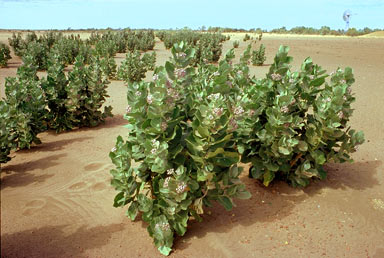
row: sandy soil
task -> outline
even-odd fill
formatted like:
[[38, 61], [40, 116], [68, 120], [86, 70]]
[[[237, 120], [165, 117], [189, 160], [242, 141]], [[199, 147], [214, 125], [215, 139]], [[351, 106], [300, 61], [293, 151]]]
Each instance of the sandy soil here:
[[[280, 44], [290, 45], [296, 69], [307, 55], [330, 72], [338, 67], [352, 66], [357, 80], [352, 89], [356, 95], [355, 112], [350, 124], [354, 128], [365, 131], [366, 141], [354, 156], [355, 164], [327, 164], [328, 180], [314, 182], [306, 189], [293, 189], [282, 183], [275, 183], [267, 189], [244, 174], [242, 178], [253, 196], [250, 200], [236, 200], [237, 207], [228, 213], [219, 205], [207, 210], [202, 223], [191, 222], [184, 237], [176, 239], [171, 257], [376, 257], [384, 257], [384, 106], [383, 39], [366, 38], [316, 37], [301, 37], [264, 35], [262, 42], [266, 45], [267, 59], [265, 67], [252, 67], [252, 73], [262, 77], [267, 71]], [[125, 210], [112, 208], [115, 191], [109, 184], [110, 179], [109, 170], [113, 168], [108, 155], [118, 135], [125, 135], [123, 114], [126, 106], [126, 88], [122, 82], [113, 81], [109, 87], [109, 104], [113, 106], [115, 116], [97, 128], [76, 130], [58, 135], [53, 132], [47, 132], [40, 135], [43, 144], [30, 149], [17, 152], [12, 160], [4, 166], [1, 175], [1, 257], [161, 257], [145, 229], [146, 225], [141, 221], [132, 222], [124, 216]], [[0, 70], [1, 96], [3, 96], [4, 77], [14, 75], [21, 59], [15, 58], [10, 61], [10, 68]], [[162, 65], [169, 55], [161, 42], [156, 42], [157, 63]], [[237, 58], [247, 45], [242, 40], [236, 52]], [[232, 46], [231, 41], [224, 44], [224, 50]], [[121, 61], [125, 54], [119, 54], [116, 60]], [[1, 34], [0, 41], [6, 40], [8, 36]]]

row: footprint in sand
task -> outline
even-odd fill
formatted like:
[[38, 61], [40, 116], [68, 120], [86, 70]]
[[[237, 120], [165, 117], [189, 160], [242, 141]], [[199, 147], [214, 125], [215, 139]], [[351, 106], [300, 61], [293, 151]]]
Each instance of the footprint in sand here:
[[25, 204], [25, 209], [24, 207], [22, 215], [28, 216], [33, 214], [38, 211], [45, 206], [46, 202], [45, 200], [37, 199], [38, 200], [33, 200]]
[[84, 168], [85, 171], [95, 171], [100, 169], [104, 164], [102, 163], [91, 163], [87, 165]]
[[92, 185], [91, 189], [95, 191], [101, 191], [106, 189], [107, 187], [107, 185], [103, 182], [99, 182], [97, 183], [93, 185]]
[[85, 188], [86, 188], [87, 184], [83, 182], [79, 182], [74, 184], [70, 186], [69, 185], [69, 189], [73, 191], [82, 190]]
[[83, 191], [87, 189], [89, 189], [92, 191], [102, 191], [106, 189], [107, 189], [108, 185], [107, 184], [110, 180], [108, 176], [105, 175], [109, 175], [109, 171], [112, 167], [112, 164], [97, 163], [95, 162], [96, 163], [91, 163], [85, 166], [83, 169], [88, 172], [95, 172], [85, 177], [83, 177], [84, 181], [77, 182], [69, 186], [68, 189], [71, 191]]

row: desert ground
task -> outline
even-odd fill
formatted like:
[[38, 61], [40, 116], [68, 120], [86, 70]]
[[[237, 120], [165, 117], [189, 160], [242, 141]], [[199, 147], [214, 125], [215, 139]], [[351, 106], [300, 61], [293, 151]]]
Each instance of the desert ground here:
[[[325, 181], [314, 181], [306, 189], [295, 189], [282, 182], [274, 183], [267, 188], [243, 173], [242, 178], [252, 195], [251, 200], [234, 200], [237, 206], [230, 213], [218, 204], [205, 210], [202, 223], [191, 221], [184, 237], [177, 237], [171, 257], [362, 257], [384, 258], [384, 61], [384, 37], [340, 37], [277, 35], [264, 34], [261, 43], [265, 44], [267, 59], [264, 66], [251, 68], [254, 75], [260, 77], [266, 74], [279, 46], [283, 44], [290, 46], [290, 55], [294, 57], [293, 68], [298, 69], [302, 61], [309, 56], [329, 72], [341, 67], [353, 67], [356, 81], [352, 88], [356, 98], [354, 114], [350, 122], [353, 129], [364, 130], [366, 141], [353, 156], [355, 163], [327, 165], [328, 177]], [[107, 119], [105, 124], [94, 128], [79, 129], [64, 133], [46, 132], [39, 135], [43, 144], [13, 154], [14, 158], [2, 167], [1, 178], [1, 257], [162, 257], [154, 245], [146, 230], [146, 224], [139, 219], [132, 223], [125, 215], [126, 208], [113, 208], [113, 198], [117, 192], [111, 187], [109, 170], [113, 167], [108, 155], [118, 135], [126, 136], [123, 116], [126, 106], [126, 86], [121, 81], [112, 81], [108, 89], [110, 97], [106, 104], [113, 106], [114, 117]], [[21, 65], [20, 58], [13, 56], [8, 68], [0, 68], [0, 96], [4, 97], [4, 77], [15, 76], [17, 67]], [[232, 46], [233, 40], [240, 39], [240, 47], [235, 51], [238, 59], [248, 44], [242, 41], [243, 35], [230, 33], [232, 40], [224, 42], [223, 53]], [[155, 47], [158, 65], [162, 65], [171, 55], [158, 40]], [[12, 32], [1, 32], [0, 41], [5, 43]], [[122, 61], [126, 54], [118, 54], [116, 58], [117, 64]], [[146, 80], [152, 78], [152, 72], [148, 72]]]

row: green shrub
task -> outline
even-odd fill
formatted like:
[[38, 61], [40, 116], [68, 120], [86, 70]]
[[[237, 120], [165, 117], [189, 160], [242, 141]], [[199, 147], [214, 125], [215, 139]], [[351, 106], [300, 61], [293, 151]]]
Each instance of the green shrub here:
[[[253, 81], [251, 86], [244, 88], [243, 100], [241, 104], [249, 115], [243, 121], [239, 122], [239, 128], [237, 132], [238, 148], [242, 156], [242, 162], [253, 162], [250, 171], [251, 176], [262, 181], [267, 186], [275, 179], [280, 179], [288, 181], [294, 186], [306, 186], [311, 178], [325, 178], [326, 172], [323, 168], [324, 164], [331, 161], [340, 162], [351, 161], [349, 153], [354, 152], [357, 146], [365, 141], [363, 133], [350, 129], [347, 123], [352, 113], [351, 104], [355, 99], [351, 93], [351, 86], [354, 81], [352, 69], [346, 68], [343, 72], [340, 68], [331, 76], [327, 74], [320, 66], [313, 64], [310, 58], [305, 59], [299, 72], [291, 72], [289, 65], [292, 59], [288, 54], [288, 47], [280, 47], [268, 74], [267, 78]], [[325, 79], [330, 76], [330, 82]]]
[[235, 40], [233, 43], [233, 47], [236, 48], [238, 48], [240, 43], [238, 40]]
[[0, 67], [7, 67], [7, 61], [11, 59], [10, 50], [8, 46], [3, 43], [0, 43]]
[[115, 47], [115, 42], [111, 40], [103, 40], [105, 41], [101, 41], [97, 42], [95, 46], [96, 54], [102, 57], [114, 57], [117, 52], [116, 45]]
[[27, 114], [24, 113], [16, 107], [9, 104], [4, 100], [0, 100], [0, 171], [1, 169], [1, 163], [6, 163], [11, 159], [10, 154], [12, 150], [15, 150], [29, 147], [33, 137], [31, 133], [31, 129], [29, 125], [31, 116], [28, 112]]
[[142, 60], [146, 65], [147, 69], [153, 71], [155, 69], [156, 61], [156, 52], [153, 51], [151, 54], [147, 53], [144, 54], [142, 58]]
[[116, 79], [117, 77], [117, 66], [115, 61], [113, 57], [106, 57], [104, 58], [100, 58], [100, 61], [101, 69], [106, 78], [111, 79]]
[[10, 77], [6, 78], [5, 86], [6, 102], [10, 110], [14, 110], [12, 113], [17, 117], [21, 114], [25, 116], [25, 120], [23, 130], [15, 130], [13, 137], [17, 140], [17, 149], [30, 148], [31, 143], [35, 143], [37, 144], [41, 143], [37, 135], [47, 129], [47, 123], [46, 123], [48, 112], [46, 108], [46, 98], [44, 92], [36, 75], [37, 68], [34, 64], [34, 60], [28, 56], [24, 60], [24, 64], [18, 68], [17, 77]]
[[172, 48], [172, 59], [162, 67], [156, 68], [153, 82], [136, 82], [128, 85], [128, 104], [126, 118], [129, 122], [127, 141], [119, 135], [116, 145], [109, 154], [116, 168], [111, 171], [113, 177], [112, 184], [119, 193], [115, 196], [114, 207], [129, 205], [127, 214], [133, 221], [139, 212], [143, 213], [141, 218], [149, 224], [147, 228], [160, 252], [166, 255], [170, 253], [175, 233], [181, 236], [185, 234], [190, 217], [201, 220], [200, 214], [204, 213], [204, 206], [210, 206], [215, 199], [229, 211], [233, 205], [232, 198], [250, 198], [249, 194], [238, 177], [242, 170], [237, 165], [240, 159], [233, 136], [236, 125], [236, 101], [230, 97], [237, 91], [230, 86], [230, 66], [224, 59], [218, 67], [211, 65], [199, 66], [198, 71], [193, 66], [195, 50], [182, 43]]
[[96, 58], [92, 59], [90, 66], [85, 66], [83, 57], [77, 56], [75, 61], [73, 69], [69, 74], [69, 82], [67, 88], [67, 94], [66, 109], [72, 113], [73, 124], [78, 127], [93, 127], [98, 125], [103, 122], [104, 122], [105, 118], [112, 115], [111, 111], [112, 107], [108, 106], [104, 107], [104, 112], [99, 110], [103, 105], [108, 96], [106, 90], [109, 82], [106, 79], [101, 68], [100, 60]]
[[25, 41], [23, 39], [20, 32], [19, 34], [18, 32], [17, 36], [14, 32], [11, 39], [10, 37], [9, 40], [8, 38], [9, 44], [13, 49], [15, 54], [16, 55], [20, 57], [22, 56], [25, 49], [27, 45]]
[[22, 60], [24, 63], [27, 56], [29, 60], [29, 61], [36, 66], [38, 70], [46, 70], [47, 68], [47, 62], [48, 58], [49, 50], [46, 45], [43, 44], [38, 42], [33, 42], [29, 43], [23, 54]]
[[250, 35], [249, 34], [245, 34], [244, 38], [243, 39], [244, 42], [251, 39]]
[[137, 82], [141, 80], [145, 77], [145, 74], [148, 70], [148, 57], [144, 58], [141, 58], [141, 55], [139, 51], [136, 51], [132, 52], [128, 52], [125, 59], [121, 64], [118, 70], [117, 75], [118, 79], [122, 80], [128, 83], [133, 82]]
[[68, 84], [69, 82], [64, 72], [65, 67], [63, 62], [61, 62], [61, 56], [55, 55], [51, 56], [48, 62], [49, 66], [47, 73], [47, 77], [44, 81], [43, 79], [41, 84], [46, 96], [49, 113], [47, 121], [48, 121], [48, 128], [54, 130], [58, 133], [64, 131], [70, 130], [76, 126], [73, 121], [74, 120], [73, 113], [69, 111], [66, 105], [68, 98]]
[[266, 59], [265, 52], [265, 46], [262, 44], [261, 44], [258, 50], [256, 50], [252, 51], [252, 55], [251, 60], [253, 65], [262, 66]]

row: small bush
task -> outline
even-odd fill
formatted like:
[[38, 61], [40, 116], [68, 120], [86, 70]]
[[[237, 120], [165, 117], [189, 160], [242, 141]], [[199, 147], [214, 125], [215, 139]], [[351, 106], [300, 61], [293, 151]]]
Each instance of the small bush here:
[[244, 42], [251, 39], [250, 35], [249, 34], [245, 34], [244, 38], [243, 39]]
[[252, 51], [252, 55], [251, 60], [253, 65], [262, 66], [266, 59], [265, 52], [265, 46], [262, 44], [261, 44], [258, 50], [256, 50]]
[[128, 83], [132, 82], [136, 82], [140, 81], [145, 77], [145, 73], [147, 72], [150, 65], [148, 62], [149, 60], [147, 55], [143, 60], [139, 51], [135, 51], [133, 52], [128, 52], [125, 59], [121, 64], [118, 70], [118, 71], [117, 75], [118, 79], [122, 80]]
[[25, 62], [22, 66], [18, 68], [17, 77], [11, 78], [12, 77], [6, 78], [5, 87], [6, 103], [9, 107], [9, 110], [14, 110], [14, 112], [10, 112], [18, 119], [20, 114], [24, 115], [25, 119], [23, 123], [22, 130], [15, 130], [13, 138], [16, 140], [16, 148], [19, 149], [30, 148], [31, 143], [41, 144], [41, 140], [36, 136], [47, 129], [47, 124], [46, 122], [48, 114], [46, 107], [46, 98], [44, 92], [36, 75], [37, 69], [32, 58], [27, 56], [24, 60]]
[[10, 50], [8, 46], [3, 43], [0, 43], [0, 67], [7, 67], [7, 61], [11, 59]]
[[235, 40], [233, 43], [233, 47], [236, 48], [238, 48], [240, 43], [238, 40]]
[[111, 111], [112, 107], [108, 106], [104, 107], [104, 112], [100, 111], [100, 109], [108, 96], [106, 90], [108, 82], [103, 75], [101, 68], [100, 60], [96, 58], [92, 59], [90, 66], [85, 66], [83, 57], [78, 56], [75, 61], [73, 71], [69, 73], [69, 82], [67, 88], [67, 94], [66, 109], [72, 113], [73, 124], [78, 127], [93, 127], [98, 125], [103, 122], [104, 122], [105, 118], [112, 115]]

